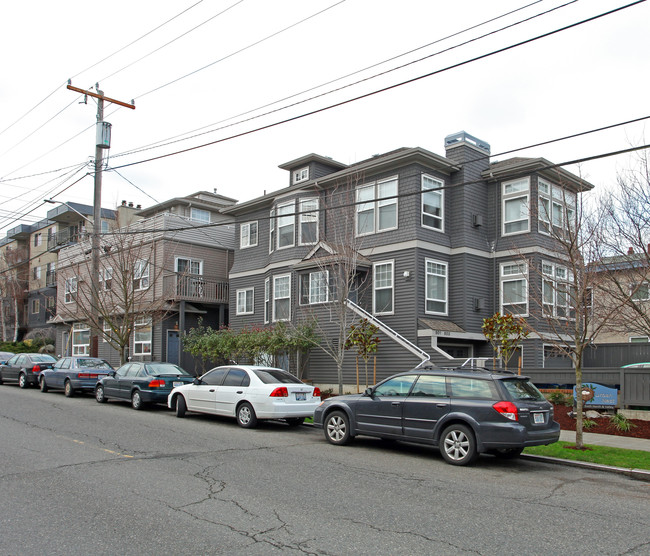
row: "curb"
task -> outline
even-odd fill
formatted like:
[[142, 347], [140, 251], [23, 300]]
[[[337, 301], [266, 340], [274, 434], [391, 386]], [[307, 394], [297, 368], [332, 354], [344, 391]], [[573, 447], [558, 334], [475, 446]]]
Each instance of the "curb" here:
[[573, 460], [568, 460], [544, 456], [529, 454], [521, 454], [520, 458], [525, 459], [529, 459], [552, 464], [557, 464], [586, 469], [609, 472], [627, 476], [634, 479], [643, 481], [650, 482], [650, 471], [639, 469], [630, 469]]

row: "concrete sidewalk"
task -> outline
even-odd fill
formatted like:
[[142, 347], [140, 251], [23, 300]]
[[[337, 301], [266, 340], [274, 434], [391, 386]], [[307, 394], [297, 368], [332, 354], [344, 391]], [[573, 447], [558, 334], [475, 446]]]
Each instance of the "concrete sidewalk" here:
[[[587, 445], [607, 446], [609, 447], [647, 451], [650, 452], [650, 439], [645, 439], [621, 436], [590, 433], [583, 432], [583, 443]], [[571, 431], [562, 430], [560, 434], [560, 440], [575, 443], [576, 432]]]

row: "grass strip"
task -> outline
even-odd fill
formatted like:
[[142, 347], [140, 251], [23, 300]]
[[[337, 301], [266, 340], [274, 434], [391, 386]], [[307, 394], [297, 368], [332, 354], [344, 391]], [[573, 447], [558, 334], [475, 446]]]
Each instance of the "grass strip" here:
[[529, 447], [524, 450], [524, 453], [570, 460], [587, 462], [629, 469], [639, 469], [650, 470], [650, 453], [646, 451], [626, 449], [592, 445], [585, 444], [586, 450], [582, 450], [570, 449], [576, 444], [564, 441], [560, 441], [553, 444], [546, 446]]

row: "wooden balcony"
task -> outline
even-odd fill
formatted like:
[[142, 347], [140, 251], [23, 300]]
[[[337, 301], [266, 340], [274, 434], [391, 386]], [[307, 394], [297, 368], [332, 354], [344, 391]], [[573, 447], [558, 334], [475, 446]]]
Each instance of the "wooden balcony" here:
[[163, 277], [163, 295], [173, 301], [190, 301], [206, 303], [214, 303], [227, 304], [229, 301], [229, 285], [227, 281], [213, 279], [205, 276], [191, 275], [180, 275], [177, 274]]

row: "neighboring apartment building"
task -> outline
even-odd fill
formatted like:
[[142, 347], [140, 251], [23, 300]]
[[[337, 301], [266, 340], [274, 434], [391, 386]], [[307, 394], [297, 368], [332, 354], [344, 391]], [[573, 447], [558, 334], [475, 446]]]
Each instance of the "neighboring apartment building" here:
[[52, 244], [52, 238], [56, 236], [57, 230], [57, 223], [46, 219], [32, 225], [32, 230], [29, 240], [29, 281], [27, 305], [27, 320], [28, 332], [27, 337], [35, 337], [54, 338], [54, 328], [47, 323], [56, 314], [56, 269], [58, 256], [56, 252], [48, 249], [48, 244]]
[[120, 354], [111, 338], [117, 335], [121, 326], [128, 332], [128, 353], [123, 354], [125, 359], [166, 361], [177, 363], [191, 371], [195, 370], [193, 359], [182, 350], [182, 333], [197, 325], [200, 318], [204, 324], [217, 328], [228, 323], [228, 272], [232, 263], [235, 233], [232, 218], [219, 214], [220, 209], [234, 205], [236, 200], [207, 192], [198, 192], [185, 197], [172, 199], [134, 213], [139, 219], [102, 236], [99, 275], [97, 283], [98, 311], [88, 310], [92, 304], [90, 246], [88, 241], [60, 250], [58, 270], [57, 329], [57, 354], [89, 354], [95, 349], [91, 342], [91, 324], [94, 314], [98, 314], [97, 329], [101, 331], [96, 349], [98, 354], [116, 365], [120, 363]]
[[[482, 320], [498, 311], [530, 318], [534, 313], [530, 291], [542, 289], [542, 282], [553, 283], [552, 293], [545, 298], [545, 309], [560, 318], [572, 318], [560, 283], [568, 280], [567, 269], [553, 255], [550, 228], [563, 228], [574, 217], [577, 193], [594, 187], [568, 172], [554, 167], [543, 158], [516, 158], [490, 163], [490, 146], [464, 132], [445, 138], [446, 157], [418, 148], [401, 148], [349, 166], [313, 153], [279, 166], [289, 172], [289, 187], [222, 211], [235, 217], [237, 227], [235, 259], [230, 275], [231, 326], [237, 330], [247, 325], [269, 325], [281, 321], [295, 322], [312, 315], [318, 317], [322, 332], [335, 335], [337, 326], [330, 306], [338, 293], [333, 285], [331, 259], [349, 260], [352, 255], [356, 262], [347, 305], [356, 317], [366, 317], [380, 327], [381, 342], [377, 355], [377, 380], [428, 359], [440, 365], [454, 365], [471, 357], [492, 357], [492, 350], [481, 331]], [[325, 353], [314, 347], [299, 374], [322, 385], [336, 384], [336, 365]], [[522, 342], [521, 350], [524, 366], [543, 366], [548, 347], [539, 335]], [[353, 351], [346, 357], [344, 384], [355, 385], [355, 361]]]
[[9, 230], [6, 235], [0, 242], [0, 337], [5, 341], [21, 340], [27, 330], [27, 292], [29, 276], [29, 240], [31, 229], [30, 225], [21, 224]]

